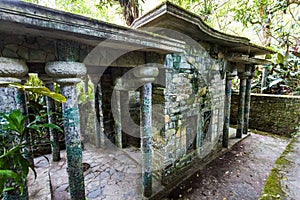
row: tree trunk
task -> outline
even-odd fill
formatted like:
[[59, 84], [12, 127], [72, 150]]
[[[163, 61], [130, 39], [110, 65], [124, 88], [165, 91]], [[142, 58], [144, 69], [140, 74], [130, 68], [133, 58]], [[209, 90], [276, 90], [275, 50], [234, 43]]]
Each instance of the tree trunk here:
[[[262, 32], [263, 40], [262, 42], [263, 46], [268, 47], [272, 46], [271, 45], [271, 40], [272, 36], [271, 31], [271, 22], [270, 13], [268, 13], [266, 5], [262, 4], [261, 3], [260, 10], [260, 16], [262, 28]], [[262, 75], [261, 86], [261, 93], [263, 93], [263, 88], [266, 87], [266, 82], [268, 74], [268, 68], [266, 67], [264, 67]]]

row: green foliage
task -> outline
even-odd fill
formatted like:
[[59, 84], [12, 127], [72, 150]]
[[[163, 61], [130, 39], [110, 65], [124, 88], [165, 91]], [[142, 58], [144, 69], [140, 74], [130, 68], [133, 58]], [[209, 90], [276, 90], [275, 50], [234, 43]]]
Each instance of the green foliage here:
[[94, 100], [94, 88], [93, 83], [89, 80], [88, 79], [87, 88], [86, 90], [85, 83], [86, 82], [82, 81], [76, 85], [76, 87], [78, 95], [78, 103], [81, 104], [87, 102], [85, 101], [90, 101]]
[[[48, 1], [34, 0], [21, 0], [23, 1], [49, 7], [60, 10], [92, 18], [109, 22], [112, 22], [115, 16], [118, 16], [120, 13], [120, 6], [118, 6], [117, 1], [111, 0], [104, 1], [100, 0], [84, 0], [86, 1], [78, 0], [52, 0]], [[115, 22], [120, 24], [120, 21]]]
[[[268, 76], [266, 78], [266, 85], [262, 89], [263, 93], [277, 94], [300, 95], [300, 71], [299, 67], [300, 61], [292, 55], [290, 55], [287, 57], [280, 53], [278, 53], [273, 56], [273, 64], [269, 66], [265, 66], [268, 72]], [[262, 74], [260, 70], [258, 70], [252, 86], [252, 89], [257, 88], [261, 88], [261, 84]]]
[[[28, 138], [29, 130], [33, 130], [40, 134], [44, 128], [50, 127], [62, 132], [61, 128], [53, 124], [44, 124], [38, 123], [43, 119], [39, 116], [36, 116], [34, 121], [30, 123], [26, 124], [28, 117], [23, 115], [20, 110], [14, 110], [8, 114], [0, 113], [1, 126], [0, 135], [0, 154], [1, 152], [0, 161], [0, 194], [4, 191], [10, 190], [15, 188], [5, 188], [5, 184], [9, 179], [13, 179], [15, 183], [19, 186], [20, 191], [23, 192], [24, 186], [22, 180], [26, 179], [30, 168], [34, 173], [36, 177], [36, 173], [31, 163], [27, 159], [23, 158], [26, 157], [26, 148], [29, 142], [25, 139]], [[33, 140], [31, 144], [35, 143]]]

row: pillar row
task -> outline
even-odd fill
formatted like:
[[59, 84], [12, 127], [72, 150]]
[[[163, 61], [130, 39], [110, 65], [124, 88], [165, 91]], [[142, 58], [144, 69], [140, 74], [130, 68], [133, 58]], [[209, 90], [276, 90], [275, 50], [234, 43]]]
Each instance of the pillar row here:
[[246, 85], [246, 80], [250, 75], [250, 73], [248, 69], [246, 69], [246, 71], [238, 74], [240, 81], [239, 95], [238, 112], [237, 129], [236, 136], [237, 138], [241, 138], [243, 133], [244, 125], [245, 103]]
[[76, 84], [81, 81], [80, 77], [84, 76], [88, 72], [84, 64], [76, 62], [68, 62], [58, 61], [56, 62], [51, 62], [46, 64], [45, 70], [48, 75], [54, 79], [61, 87], [61, 94], [65, 96], [67, 100], [62, 105], [63, 122], [64, 128], [66, 146], [67, 160], [67, 169], [69, 180], [69, 185], [71, 197], [72, 200], [85, 200], [84, 175], [83, 177], [82, 157], [81, 136], [80, 129], [80, 121], [76, 88]]
[[[20, 90], [11, 87], [7, 87], [7, 83], [20, 83], [22, 78], [28, 73], [28, 69], [25, 62], [15, 59], [0, 57], [0, 112], [7, 114], [14, 110], [19, 109], [23, 114], [27, 114], [26, 111], [26, 106], [25, 97], [24, 93]], [[28, 199], [28, 191], [26, 178], [22, 180], [24, 186], [24, 190], [22, 195], [16, 183], [12, 180], [10, 180], [4, 184], [6, 188], [13, 188], [15, 189], [4, 192], [3, 197], [4, 200], [11, 200], [15, 199], [26, 200]], [[0, 134], [6, 133], [3, 130], [3, 125], [6, 121], [0, 115]], [[18, 171], [21, 170], [17, 165], [14, 170]], [[25, 159], [26, 157], [26, 151], [27, 150], [23, 149]], [[8, 144], [7, 148], [11, 148], [13, 144]], [[13, 163], [10, 163], [10, 166], [13, 166]], [[28, 138], [25, 134], [24, 138]]]

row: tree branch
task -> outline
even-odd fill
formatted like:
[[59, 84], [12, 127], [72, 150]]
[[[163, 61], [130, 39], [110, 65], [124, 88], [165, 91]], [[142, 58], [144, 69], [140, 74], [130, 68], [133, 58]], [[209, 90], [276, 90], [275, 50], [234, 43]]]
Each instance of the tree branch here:
[[296, 20], [296, 19], [290, 7], [289, 6], [289, 11], [294, 21], [300, 26], [300, 22], [299, 24], [298, 20]]

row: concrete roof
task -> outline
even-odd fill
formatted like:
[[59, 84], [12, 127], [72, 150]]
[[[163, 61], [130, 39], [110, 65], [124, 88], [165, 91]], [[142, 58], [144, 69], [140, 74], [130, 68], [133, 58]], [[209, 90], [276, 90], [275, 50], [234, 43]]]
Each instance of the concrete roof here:
[[170, 29], [175, 30], [187, 35], [193, 39], [198, 42], [205, 42], [217, 45], [227, 49], [228, 52], [236, 53], [240, 53], [253, 56], [274, 53], [273, 51], [267, 48], [252, 44], [248, 38], [230, 35], [222, 33], [210, 27], [205, 23], [203, 21], [200, 16], [196, 15], [177, 6], [167, 1], [157, 7], [153, 10], [139, 18], [134, 21], [132, 27], [140, 29], [147, 27], [157, 27]]
[[15, 34], [23, 34], [41, 36], [57, 39], [63, 39], [76, 41], [83, 44], [96, 45], [101, 41], [106, 40], [105, 44], [111, 48], [132, 50], [153, 51], [166, 53], [173, 52], [182, 52], [184, 47], [184, 42], [151, 33], [148, 33], [140, 30], [136, 30], [125, 27], [119, 26], [96, 20], [85, 17], [48, 8], [16, 0], [0, 0], [0, 32]]

